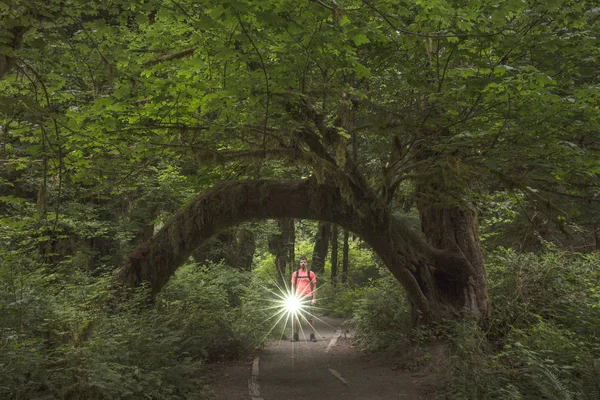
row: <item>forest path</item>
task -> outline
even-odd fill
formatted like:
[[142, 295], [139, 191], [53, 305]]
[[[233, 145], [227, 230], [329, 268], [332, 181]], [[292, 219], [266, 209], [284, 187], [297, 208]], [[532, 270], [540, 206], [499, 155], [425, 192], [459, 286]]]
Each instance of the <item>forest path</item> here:
[[216, 400], [326, 400], [330, 399], [361, 400], [369, 399], [378, 400], [404, 399], [409, 400], [427, 400], [433, 398], [434, 376], [416, 374], [400, 369], [381, 359], [380, 355], [367, 354], [352, 346], [351, 338], [342, 327], [343, 319], [321, 316], [315, 322], [318, 342], [309, 342], [300, 333], [300, 342], [281, 340], [269, 342], [253, 358], [245, 363], [225, 365], [213, 371], [214, 381], [209, 387], [212, 391]]

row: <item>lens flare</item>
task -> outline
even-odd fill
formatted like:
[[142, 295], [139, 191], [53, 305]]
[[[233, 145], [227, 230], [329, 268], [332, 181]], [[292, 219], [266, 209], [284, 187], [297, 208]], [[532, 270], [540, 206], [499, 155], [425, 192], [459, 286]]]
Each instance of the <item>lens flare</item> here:
[[255, 310], [263, 312], [264, 319], [257, 323], [257, 326], [266, 324], [270, 325], [268, 331], [264, 333], [262, 340], [267, 340], [272, 337], [272, 331], [280, 329], [279, 340], [292, 337], [293, 333], [297, 333], [302, 337], [308, 337], [309, 333], [319, 334], [316, 328], [313, 324], [315, 320], [332, 328], [334, 328], [316, 315], [316, 307], [311, 304], [311, 298], [302, 298], [295, 295], [292, 287], [286, 284], [282, 285], [272, 278], [271, 282], [265, 283], [258, 283], [259, 290], [264, 293], [264, 306]]
[[301, 303], [299, 298], [294, 295], [288, 295], [288, 296], [285, 300], [285, 307], [286, 311], [292, 314], [295, 314], [299, 312], [301, 308]]

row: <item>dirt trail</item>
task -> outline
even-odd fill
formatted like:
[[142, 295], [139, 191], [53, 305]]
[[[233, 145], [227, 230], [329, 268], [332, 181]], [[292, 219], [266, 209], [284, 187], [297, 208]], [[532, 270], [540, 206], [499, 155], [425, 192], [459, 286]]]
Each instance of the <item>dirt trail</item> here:
[[300, 334], [300, 342], [293, 343], [288, 340], [270, 341], [253, 359], [246, 362], [220, 366], [213, 370], [214, 381], [209, 387], [217, 400], [246, 400], [250, 399], [277, 400], [327, 400], [331, 399], [360, 400], [370, 399], [377, 400], [405, 399], [410, 400], [431, 400], [434, 386], [433, 376], [415, 375], [408, 371], [397, 369], [391, 363], [382, 361], [377, 355], [366, 354], [351, 346], [351, 338], [341, 326], [343, 320], [329, 317], [320, 317], [315, 324], [318, 342], [309, 342]]

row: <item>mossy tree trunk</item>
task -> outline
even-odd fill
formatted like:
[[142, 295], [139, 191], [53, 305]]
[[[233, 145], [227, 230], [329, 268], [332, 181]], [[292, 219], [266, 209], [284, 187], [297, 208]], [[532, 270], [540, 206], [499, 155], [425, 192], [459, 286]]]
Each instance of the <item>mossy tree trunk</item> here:
[[155, 294], [161, 289], [179, 266], [184, 263], [197, 246], [220, 231], [245, 221], [272, 218], [278, 219], [287, 218], [310, 219], [334, 223], [355, 233], [370, 245], [405, 288], [413, 309], [421, 322], [430, 323], [463, 311], [474, 311], [478, 317], [487, 315], [481, 304], [466, 303], [450, 297], [455, 292], [442, 292], [448, 284], [474, 289], [478, 293], [477, 285], [486, 283], [478, 279], [477, 272], [459, 248], [449, 249], [437, 249], [382, 208], [376, 207], [370, 199], [353, 198], [352, 204], [334, 184], [319, 184], [313, 180], [256, 180], [252, 181], [222, 183], [201, 194], [168, 221], [155, 236], [130, 254], [118, 277], [120, 283], [132, 286], [147, 281]]
[[441, 172], [429, 176], [427, 182], [418, 182], [415, 187], [417, 202], [421, 223], [421, 228], [429, 244], [434, 248], [447, 249], [462, 257], [465, 262], [458, 269], [449, 264], [444, 268], [436, 268], [424, 267], [416, 277], [419, 285], [430, 301], [450, 310], [467, 310], [478, 319], [484, 321], [489, 317], [491, 309], [487, 288], [483, 257], [480, 246], [477, 215], [474, 210], [460, 200], [464, 187]]
[[284, 241], [285, 256], [284, 273], [284, 281], [289, 281], [291, 278], [291, 273], [295, 268], [295, 254], [294, 250], [295, 246], [295, 220], [292, 218], [288, 218], [279, 221], [280, 227]]
[[490, 313], [491, 306], [488, 294], [482, 253], [480, 249], [477, 228], [477, 219], [475, 214], [472, 210], [457, 208], [443, 208], [429, 207], [420, 211], [423, 230], [430, 244], [438, 248], [452, 249], [455, 253], [460, 255], [465, 261], [459, 268], [453, 268], [452, 264], [448, 264], [448, 268], [423, 268], [417, 278], [419, 285], [426, 294], [431, 303], [435, 303], [450, 310], [467, 310], [479, 320], [486, 320]]
[[237, 244], [233, 254], [234, 258], [231, 263], [241, 269], [246, 271], [250, 271], [252, 267], [252, 263], [256, 247], [256, 238], [254, 233], [250, 228], [245, 228], [237, 231]]

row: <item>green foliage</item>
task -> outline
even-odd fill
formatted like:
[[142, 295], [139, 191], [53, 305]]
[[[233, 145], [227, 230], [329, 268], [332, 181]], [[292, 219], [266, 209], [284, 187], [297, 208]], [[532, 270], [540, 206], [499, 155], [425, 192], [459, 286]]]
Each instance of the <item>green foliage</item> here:
[[[536, 250], [557, 231], [580, 238], [588, 249], [597, 230], [599, 105], [597, 64], [600, 57], [598, 8], [595, 1], [555, 0], [549, 2], [521, 1], [311, 1], [299, 7], [296, 1], [164, 1], [0, 0], [0, 248], [0, 378], [0, 396], [12, 398], [195, 398], [190, 378], [202, 362], [241, 355], [264, 337], [259, 286], [274, 282], [274, 263], [264, 242], [252, 277], [220, 266], [182, 268], [153, 306], [140, 307], [146, 294], [142, 289], [120, 304], [111, 306], [106, 274], [118, 268], [126, 252], [143, 242], [194, 193], [224, 179], [303, 178], [313, 175], [341, 185], [345, 196], [366, 196], [369, 204], [410, 210], [418, 183], [426, 186], [439, 175], [451, 193], [430, 200], [443, 204], [485, 202], [484, 238], [490, 249], [499, 244]], [[494, 313], [488, 333], [467, 325], [455, 327], [457, 372], [465, 379], [451, 387], [465, 397], [517, 398], [541, 394], [533, 378], [561, 399], [598, 393], [598, 359], [599, 305], [597, 257], [550, 251], [539, 256], [499, 250], [487, 259]], [[354, 318], [360, 342], [369, 349], [383, 349], [403, 337], [407, 323], [405, 298], [390, 276], [375, 271], [372, 253], [351, 242], [350, 286], [373, 281], [367, 288], [329, 286], [320, 278], [325, 308]], [[312, 242], [300, 238], [296, 254], [311, 254]], [[409, 213], [410, 226], [418, 228], [418, 217]]]
[[319, 306], [326, 313], [346, 318], [350, 318], [356, 310], [357, 302], [363, 298], [367, 289], [362, 287], [351, 287], [339, 284], [335, 287], [329, 284], [320, 285], [318, 289]]
[[11, 399], [58, 399], [69, 398], [124, 399], [158, 398], [167, 399], [206, 399], [207, 395], [199, 389], [203, 384], [202, 369], [204, 362], [236, 358], [252, 351], [266, 336], [260, 293], [249, 283], [252, 279], [247, 273], [217, 265], [205, 268], [189, 265], [182, 268], [152, 305], [147, 303], [148, 292], [144, 287], [129, 292], [127, 296], [116, 300], [111, 291], [111, 276], [95, 277], [70, 263], [64, 263], [65, 269], [52, 272], [43, 267], [27, 272], [20, 270], [3, 257], [0, 273], [11, 279], [3, 279], [0, 294], [0, 335], [3, 345], [0, 349], [0, 397]]
[[489, 293], [495, 301], [491, 330], [492, 334], [500, 335], [510, 329], [533, 325], [541, 319], [566, 327], [585, 338], [592, 338], [600, 329], [600, 296], [597, 292], [597, 282], [600, 277], [598, 266], [598, 257], [596, 253], [585, 254], [559, 251], [548, 251], [540, 255], [521, 254], [511, 250], [501, 249], [489, 256], [486, 264], [490, 279]]
[[170, 328], [178, 330], [186, 343], [180, 350], [193, 356], [193, 358], [216, 360], [231, 360], [250, 353], [265, 339], [269, 327], [262, 323], [269, 315], [265, 307], [264, 297], [266, 292], [258, 279], [249, 273], [221, 265], [212, 265], [208, 267], [200, 267], [192, 264], [180, 268], [175, 276], [157, 299], [157, 305], [163, 314], [173, 316], [167, 324]]
[[595, 222], [598, 218], [598, 208], [584, 206], [575, 198], [568, 201], [561, 201], [562, 205], [553, 204], [546, 198], [545, 202], [533, 188], [522, 191], [498, 191], [490, 194], [478, 196], [479, 219], [481, 226], [481, 237], [483, 247], [492, 250], [499, 247], [505, 247], [517, 249], [526, 252], [541, 252], [550, 244], [559, 248], [586, 252], [596, 248], [595, 229]]
[[403, 289], [396, 279], [387, 271], [382, 271], [383, 277], [375, 281], [368, 287], [363, 290], [362, 296], [353, 302], [353, 315], [351, 320], [356, 330], [356, 340], [364, 348], [371, 351], [382, 351], [406, 339], [411, 326], [409, 312], [409, 306]]
[[253, 271], [253, 274], [257, 280], [264, 282], [276, 282], [277, 278], [277, 272], [275, 264], [275, 255], [265, 252], [261, 255], [255, 256], [255, 267]]
[[526, 254], [500, 248], [488, 258], [490, 293], [494, 306], [490, 328], [485, 332], [470, 322], [456, 322], [451, 329], [452, 356], [450, 360], [454, 371], [446, 389], [448, 398], [474, 399], [595, 399], [600, 393], [600, 375], [597, 368], [600, 358], [598, 335], [600, 331], [600, 305], [596, 283], [600, 277], [599, 258], [597, 253], [584, 254], [550, 250], [540, 255]]

